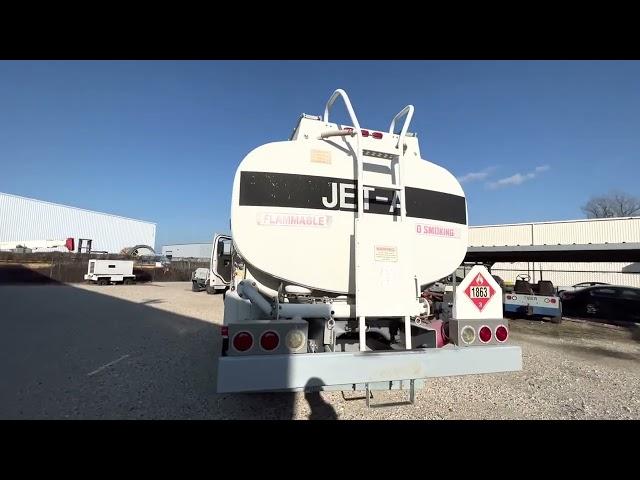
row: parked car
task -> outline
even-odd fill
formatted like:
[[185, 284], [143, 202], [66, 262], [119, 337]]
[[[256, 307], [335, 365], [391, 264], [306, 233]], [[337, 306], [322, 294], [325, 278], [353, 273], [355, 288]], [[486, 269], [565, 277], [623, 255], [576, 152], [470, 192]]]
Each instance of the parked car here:
[[603, 282], [582, 282], [569, 287], [558, 287], [558, 294], [559, 294], [564, 291], [573, 291], [593, 286], [610, 285], [610, 284]]
[[192, 291], [197, 292], [206, 290], [208, 282], [210, 272], [209, 268], [198, 268], [192, 272], [192, 278], [191, 276], [192, 284]]
[[588, 317], [623, 322], [640, 322], [640, 288], [636, 288], [624, 286], [599, 285], [572, 291], [565, 291], [560, 294], [563, 311], [566, 316]]

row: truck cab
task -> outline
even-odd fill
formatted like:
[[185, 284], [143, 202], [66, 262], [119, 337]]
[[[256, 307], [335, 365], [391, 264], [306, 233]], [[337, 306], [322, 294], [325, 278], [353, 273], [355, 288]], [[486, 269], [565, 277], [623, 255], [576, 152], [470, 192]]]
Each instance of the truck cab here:
[[209, 294], [224, 292], [229, 288], [231, 282], [232, 268], [232, 239], [230, 235], [222, 234], [215, 234], [214, 236], [210, 261], [209, 275], [206, 284], [206, 292]]

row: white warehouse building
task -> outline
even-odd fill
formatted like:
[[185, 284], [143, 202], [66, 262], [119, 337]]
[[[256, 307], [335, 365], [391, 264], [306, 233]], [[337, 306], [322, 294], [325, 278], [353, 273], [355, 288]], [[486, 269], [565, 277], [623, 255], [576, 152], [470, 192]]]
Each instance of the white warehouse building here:
[[79, 238], [92, 239], [92, 250], [119, 253], [124, 248], [140, 245], [147, 245], [153, 248], [155, 244], [156, 227], [155, 223], [77, 208], [0, 192], [0, 242], [65, 239], [71, 237], [76, 241], [76, 247]]
[[162, 247], [162, 255], [175, 259], [182, 258], [187, 258], [210, 259], [212, 251], [212, 242], [207, 243], [201, 243], [179, 244], [166, 245]]
[[[575, 220], [513, 224], [476, 226], [469, 229], [469, 246], [477, 247], [484, 246], [554, 245], [622, 243], [640, 243], [640, 217]], [[576, 263], [572, 262], [537, 262], [495, 263], [492, 268], [492, 273], [500, 277], [507, 282], [514, 282], [518, 274], [529, 274], [533, 283], [539, 280], [551, 280], [555, 286], [570, 286], [578, 283], [595, 281], [618, 285], [640, 287], [640, 258], [637, 263], [605, 262]]]

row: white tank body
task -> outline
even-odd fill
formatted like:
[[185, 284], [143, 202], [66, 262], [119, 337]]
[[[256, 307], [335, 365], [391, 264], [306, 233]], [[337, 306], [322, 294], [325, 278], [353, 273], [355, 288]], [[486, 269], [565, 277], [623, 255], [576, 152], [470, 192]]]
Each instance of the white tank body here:
[[[356, 166], [352, 152], [356, 147], [355, 138], [348, 136], [318, 140], [320, 132], [344, 128], [338, 125], [304, 117], [300, 122], [291, 140], [266, 144], [255, 149], [244, 158], [236, 172], [232, 193], [231, 227], [235, 248], [249, 266], [276, 280], [317, 290], [342, 294], [354, 294], [354, 219], [357, 211]], [[421, 158], [417, 140], [414, 136], [405, 138], [406, 149], [403, 157], [397, 156], [398, 135], [377, 132], [377, 139], [372, 135], [360, 139], [363, 155], [364, 215], [380, 226], [380, 231], [399, 221], [400, 203], [399, 195], [405, 195], [405, 217], [401, 231], [409, 245], [411, 271], [419, 285], [435, 281], [450, 274], [459, 266], [465, 256], [467, 245], [467, 209], [463, 190], [454, 176], [443, 168]], [[405, 182], [396, 191], [399, 177]], [[397, 166], [399, 158], [402, 172], [399, 176]]]

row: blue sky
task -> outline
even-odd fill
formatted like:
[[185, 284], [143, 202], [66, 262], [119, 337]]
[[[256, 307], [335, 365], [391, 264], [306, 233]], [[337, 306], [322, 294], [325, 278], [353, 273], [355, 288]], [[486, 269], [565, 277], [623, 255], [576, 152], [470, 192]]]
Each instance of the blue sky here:
[[[447, 168], [464, 181], [471, 225], [583, 218], [579, 207], [592, 195], [617, 189], [640, 195], [640, 62], [602, 61], [231, 61], [173, 62], [129, 61], [11, 62], [0, 62], [0, 191], [157, 222], [157, 245], [209, 240], [214, 231], [228, 231], [231, 187], [236, 166], [249, 151], [266, 142], [287, 139], [300, 113], [320, 114], [329, 95], [336, 88], [347, 89], [363, 127], [384, 130], [396, 112], [410, 102], [416, 109], [411, 130], [418, 132], [423, 157]], [[335, 120], [347, 120], [339, 107]]]

